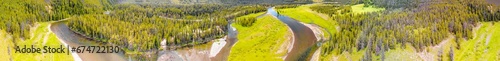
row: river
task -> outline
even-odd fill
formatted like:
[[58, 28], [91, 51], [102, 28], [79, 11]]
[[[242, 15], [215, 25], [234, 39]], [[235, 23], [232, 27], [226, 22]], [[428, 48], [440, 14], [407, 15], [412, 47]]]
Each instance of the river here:
[[[287, 54], [284, 58], [285, 58], [285, 61], [298, 61], [296, 60], [302, 61], [309, 60], [311, 56], [310, 55], [312, 54], [310, 54], [312, 50], [316, 50], [317, 46], [316, 45], [317, 40], [312, 30], [303, 24], [294, 19], [291, 18], [286, 16], [281, 15], [272, 7], [273, 8], [268, 8], [267, 13], [270, 14], [286, 24], [292, 31], [292, 32], [294, 35], [294, 39], [291, 45], [293, 45], [292, 46], [291, 50], [290, 48]], [[299, 15], [301, 14], [296, 14]]]

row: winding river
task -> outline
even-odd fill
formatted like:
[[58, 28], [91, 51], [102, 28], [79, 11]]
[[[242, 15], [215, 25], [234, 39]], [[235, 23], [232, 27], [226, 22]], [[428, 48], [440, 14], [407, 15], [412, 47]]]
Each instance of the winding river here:
[[[316, 44], [317, 40], [312, 30], [303, 24], [294, 19], [291, 18], [286, 16], [281, 15], [272, 7], [273, 8], [268, 8], [267, 13], [270, 14], [286, 24], [292, 31], [292, 32], [294, 35], [294, 39], [292, 43], [291, 42], [292, 47], [288, 52], [286, 56], [285, 57], [285, 61], [295, 61], [299, 60], [302, 61], [310, 59], [310, 52], [313, 50], [317, 50], [313, 48], [318, 46], [314, 45]], [[299, 15], [301, 14], [296, 14]]]

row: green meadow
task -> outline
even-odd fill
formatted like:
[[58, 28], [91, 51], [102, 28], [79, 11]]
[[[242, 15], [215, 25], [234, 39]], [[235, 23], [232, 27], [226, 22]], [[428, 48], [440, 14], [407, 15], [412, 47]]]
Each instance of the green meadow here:
[[481, 24], [478, 29], [475, 29], [474, 32], [475, 36], [471, 39], [466, 41], [461, 41], [464, 43], [460, 43], [459, 49], [458, 49], [455, 51], [454, 52], [456, 57], [454, 58], [458, 60], [471, 61], [489, 61], [500, 60], [500, 56], [499, 58], [500, 52], [500, 23], [499, 25], [500, 22], [481, 22]]
[[[257, 19], [252, 26], [249, 26], [245, 27], [240, 24], [234, 23], [236, 24], [231, 24], [237, 29], [238, 33], [238, 41], [233, 47], [228, 58], [229, 61], [249, 60], [266, 61], [281, 61], [282, 59], [281, 57], [285, 55], [287, 51], [283, 48], [286, 47], [285, 42], [290, 40], [293, 35], [286, 25], [276, 18], [270, 15], [266, 15], [262, 17]], [[259, 15], [253, 14], [247, 15], [249, 16], [257, 16]], [[246, 17], [248, 16], [244, 16], [242, 17]]]
[[351, 6], [352, 12], [353, 13], [359, 14], [363, 13], [367, 13], [381, 11], [385, 10], [385, 8], [379, 8], [374, 6], [370, 6], [370, 5], [365, 6], [365, 4], [355, 4], [357, 5], [353, 5]]

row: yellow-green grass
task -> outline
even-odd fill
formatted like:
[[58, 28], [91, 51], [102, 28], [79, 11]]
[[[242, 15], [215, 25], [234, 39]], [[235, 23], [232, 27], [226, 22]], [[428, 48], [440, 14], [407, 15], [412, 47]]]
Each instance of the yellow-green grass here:
[[0, 60], [10, 60], [11, 57], [8, 52], [8, 45], [9, 47], [12, 46], [12, 41], [11, 43], [12, 36], [8, 35], [6, 31], [5, 33], [5, 30], [0, 30], [0, 56], [3, 56], [1, 57], [0, 58]]
[[[279, 14], [284, 15], [299, 21], [301, 22], [315, 24], [327, 30], [322, 32], [326, 34], [325, 35], [324, 37], [329, 37], [332, 36], [327, 33], [330, 32], [333, 34], [338, 31], [336, 30], [337, 22], [331, 19], [323, 18], [322, 19], [321, 14], [314, 12], [309, 8], [313, 5], [304, 5], [296, 8], [278, 9]], [[329, 32], [326, 32], [327, 31]]]
[[364, 4], [358, 4], [356, 5], [351, 6], [352, 12], [356, 14], [365, 13], [374, 12], [378, 11], [382, 11], [386, 9], [384, 8], [379, 8], [372, 6], [367, 6], [366, 8]]
[[238, 33], [238, 36], [237, 34], [238, 41], [233, 47], [228, 58], [229, 61], [242, 61], [246, 60], [259, 61], [282, 61], [281, 57], [285, 55], [286, 53], [287, 52], [282, 52], [278, 53], [278, 52], [283, 44], [285, 44], [285, 41], [288, 41], [292, 34], [290, 30], [289, 31], [287, 25], [283, 23], [279, 20], [274, 17], [270, 15], [266, 15], [261, 18], [257, 18], [257, 20], [254, 24], [254, 25], [247, 27], [245, 27], [239, 24], [231, 24], [237, 29]]
[[494, 25], [493, 22], [481, 22], [481, 24], [482, 24], [480, 28], [476, 30], [474, 30], [475, 34], [475, 36], [471, 39], [467, 41], [462, 41], [462, 43], [460, 43], [460, 50], [455, 51], [456, 55], [456, 60], [471, 61], [491, 61], [500, 60], [500, 22], [496, 22]]
[[[13, 61], [72, 61], [73, 57], [72, 56], [67, 54], [69, 52], [63, 53], [15, 53], [15, 48], [14, 50], [15, 45], [19, 46], [21, 48], [25, 46], [26, 44], [27, 48], [32, 46], [33, 45], [38, 48], [41, 48], [43, 51], [44, 46], [55, 47], [60, 47], [60, 45], [64, 45], [57, 38], [55, 34], [50, 31], [48, 25], [49, 27], [50, 22], [38, 22], [35, 27], [31, 28], [30, 33], [33, 36], [25, 40], [21, 40], [17, 38], [11, 38], [11, 35], [5, 33], [5, 30], [1, 30], [0, 34], [0, 38], [4, 38], [5, 39], [0, 39], [2, 43], [0, 44], [1, 46], [0, 55], [4, 56], [8, 56], [6, 57], [1, 57], [0, 60], [10, 60], [11, 57]], [[9, 47], [11, 56], [7, 54], [9, 54], [7, 48], [8, 47]], [[16, 44], [13, 43], [12, 40], [16, 39]]]

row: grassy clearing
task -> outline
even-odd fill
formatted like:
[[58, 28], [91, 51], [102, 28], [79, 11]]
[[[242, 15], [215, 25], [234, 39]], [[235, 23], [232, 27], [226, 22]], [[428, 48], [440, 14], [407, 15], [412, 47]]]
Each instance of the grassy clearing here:
[[278, 53], [279, 50], [284, 42], [289, 40], [288, 38], [292, 36], [291, 32], [285, 24], [281, 22], [277, 19], [269, 15], [267, 15], [260, 18], [258, 18], [254, 25], [247, 27], [245, 27], [240, 24], [232, 24], [237, 30], [238, 31], [238, 35], [237, 37], [239, 41], [234, 45], [232, 49], [228, 58], [229, 61], [254, 60], [257, 61], [282, 61], [281, 57], [285, 55], [287, 53], [285, 52]]
[[377, 8], [373, 6], [366, 6], [366, 8], [364, 4], [359, 4], [351, 6], [352, 12], [357, 14], [366, 13], [380, 11], [386, 10], [383, 8]]
[[[8, 47], [12, 46], [12, 41], [11, 43], [12, 36], [7, 34], [8, 33], [3, 30], [0, 30], [0, 44], [1, 42], [0, 47], [0, 56], [4, 56], [2, 57], [0, 57], [0, 60], [10, 60], [11, 57], [8, 52]], [[11, 47], [10, 49], [12, 49]]]
[[[15, 53], [15, 49], [11, 47], [14, 47], [14, 45], [11, 41], [15, 39], [10, 37], [12, 36], [7, 34], [2, 30], [2, 32], [0, 32], [1, 38], [7, 38], [5, 39], [1, 39], [2, 44], [0, 44], [3, 47], [0, 47], [2, 49], [0, 52], [6, 52], [4, 53], [0, 53], [0, 55], [5, 56], [9, 56], [7, 57], [1, 57], [0, 59], [3, 60], [10, 60], [11, 57], [13, 61], [72, 61], [73, 59], [71, 55], [67, 55], [68, 52], [64, 53]], [[34, 47], [42, 48], [43, 51], [43, 46], [56, 47], [58, 47], [63, 44], [59, 41], [54, 33], [50, 32], [48, 25], [51, 23], [47, 22], [43, 22], [41, 23], [37, 23], [37, 26], [33, 28], [30, 31], [32, 37], [23, 41], [18, 39], [16, 39], [16, 44], [21, 48], [25, 45], [28, 47], [32, 45], [36, 46]], [[13, 55], [8, 55], [7, 50], [3, 50], [3, 49], [7, 49], [7, 46], [10, 47], [10, 53]]]
[[[314, 12], [309, 8], [313, 5], [304, 5], [296, 8], [278, 9], [279, 14], [287, 16], [297, 20], [301, 22], [313, 24], [315, 24], [325, 29], [333, 34], [333, 33], [337, 32], [336, 25], [337, 22], [332, 20], [333, 19], [322, 18], [321, 15]], [[327, 37], [332, 36], [326, 33], [329, 33], [324, 31], [323, 33], [325, 33], [325, 37]]]
[[455, 59], [457, 60], [472, 61], [489, 61], [500, 60], [500, 47], [497, 46], [500, 46], [500, 22], [496, 22], [495, 24], [492, 22], [483, 22], [480, 24], [482, 24], [480, 28], [476, 30], [474, 30], [475, 34], [475, 36], [471, 39], [467, 41], [462, 41], [462, 43], [460, 43], [460, 50], [455, 51], [456, 55]]

